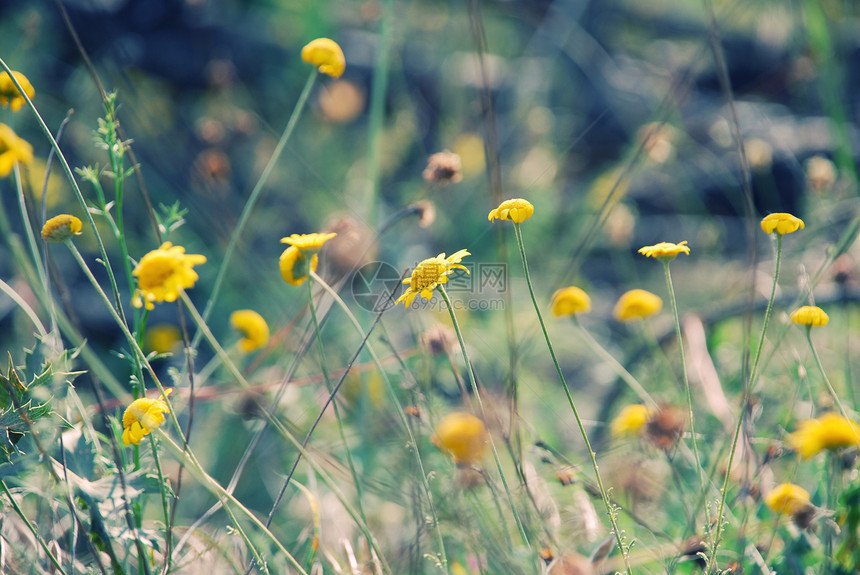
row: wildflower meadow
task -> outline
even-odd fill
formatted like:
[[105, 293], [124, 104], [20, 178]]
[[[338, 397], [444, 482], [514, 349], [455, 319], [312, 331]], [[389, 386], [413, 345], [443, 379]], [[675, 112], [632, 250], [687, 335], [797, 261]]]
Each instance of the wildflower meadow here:
[[0, 431], [0, 572], [12, 574], [594, 575], [675, 574], [851, 575], [860, 572], [860, 316], [858, 39], [860, 4], [825, 0], [496, 1], [380, 0], [124, 0], [0, 2]]

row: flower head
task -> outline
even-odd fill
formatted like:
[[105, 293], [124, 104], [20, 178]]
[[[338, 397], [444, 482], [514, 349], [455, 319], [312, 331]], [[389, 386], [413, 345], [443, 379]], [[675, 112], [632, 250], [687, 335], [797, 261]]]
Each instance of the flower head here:
[[524, 199], [510, 199], [503, 202], [495, 209], [489, 212], [488, 220], [492, 222], [495, 219], [509, 220], [516, 223], [520, 223], [528, 219], [533, 215], [534, 207], [531, 203]]
[[239, 342], [240, 348], [244, 353], [249, 353], [262, 347], [268, 343], [269, 335], [269, 328], [264, 318], [258, 312], [248, 309], [234, 311], [230, 317], [230, 324], [236, 329], [242, 332], [244, 336]]
[[146, 309], [153, 309], [155, 303], [166, 301], [171, 302], [178, 298], [181, 290], [192, 288], [199, 276], [193, 269], [194, 265], [206, 263], [206, 256], [196, 254], [185, 254], [185, 248], [181, 246], [175, 246], [170, 242], [164, 242], [159, 248], [148, 253], [142, 258], [132, 273], [138, 279], [138, 287], [134, 295], [133, 304], [136, 308], [146, 305]]
[[790, 314], [790, 318], [795, 324], [804, 325], [812, 327], [818, 327], [825, 326], [829, 321], [829, 316], [820, 308], [816, 306], [802, 306]]
[[804, 222], [800, 219], [788, 213], [773, 213], [768, 215], [761, 220], [761, 227], [764, 232], [769, 234], [775, 232], [781, 235], [792, 233], [805, 227]]
[[341, 76], [345, 69], [345, 58], [341, 47], [333, 40], [326, 38], [319, 38], [312, 41], [303, 47], [301, 54], [302, 60], [308, 63], [318, 67], [319, 71], [332, 77], [337, 78]]
[[580, 288], [575, 286], [570, 286], [556, 291], [552, 297], [552, 312], [555, 316], [574, 315], [580, 313], [588, 313], [591, 309], [591, 300], [587, 293]]
[[482, 420], [475, 416], [467, 413], [456, 412], [448, 415], [438, 422], [432, 440], [437, 447], [451, 454], [457, 463], [470, 464], [480, 460], [486, 451], [489, 434]]
[[410, 278], [404, 279], [403, 283], [411, 286], [396, 300], [395, 305], [403, 301], [407, 308], [419, 293], [426, 300], [430, 300], [436, 287], [447, 282], [450, 274], [456, 269], [461, 269], [469, 273], [468, 269], [460, 263], [464, 257], [471, 255], [467, 250], [463, 249], [446, 258], [444, 252], [435, 257], [426, 259], [419, 263], [414, 270]]
[[462, 165], [460, 156], [446, 149], [446, 150], [431, 155], [428, 159], [427, 166], [423, 172], [422, 176], [425, 181], [445, 185], [462, 181]]
[[634, 289], [623, 294], [614, 307], [613, 315], [618, 321], [627, 322], [646, 318], [659, 312], [662, 308], [662, 299], [658, 296], [645, 290], [639, 289]]
[[75, 235], [81, 235], [82, 223], [80, 219], [74, 216], [67, 214], [61, 214], [50, 219], [45, 223], [41, 231], [41, 236], [45, 241], [62, 242]]
[[[0, 72], [0, 106], [5, 107], [9, 106], [13, 112], [17, 111], [23, 106], [26, 101], [22, 94], [18, 89], [7, 72]], [[23, 89], [24, 93], [28, 98], [32, 99], [35, 95], [35, 91], [29, 80], [21, 72], [13, 71], [12, 73]]]
[[686, 245], [686, 240], [677, 244], [666, 242], [662, 242], [655, 245], [642, 247], [637, 251], [647, 257], [653, 257], [665, 262], [673, 260], [678, 254], [682, 253], [689, 254], [691, 249]]
[[638, 435], [643, 432], [645, 427], [654, 411], [644, 405], [638, 404], [625, 406], [613, 420], [610, 425], [611, 434], [615, 437], [627, 435]]
[[766, 505], [773, 511], [778, 514], [785, 514], [794, 515], [796, 512], [804, 509], [811, 505], [809, 492], [796, 484], [788, 483], [782, 483], [769, 492], [765, 498]]
[[309, 271], [316, 271], [318, 263], [318, 253], [326, 242], [337, 235], [337, 233], [313, 233], [309, 234], [295, 234], [281, 239], [281, 243], [291, 244], [282, 254], [279, 261], [281, 274], [284, 280], [292, 285], [301, 285], [307, 278]]
[[810, 458], [826, 449], [831, 451], [846, 447], [860, 446], [860, 426], [855, 422], [834, 413], [827, 413], [816, 419], [803, 420], [799, 425], [798, 430], [785, 437], [788, 444], [804, 458]]
[[[133, 444], [138, 445], [141, 439], [164, 422], [164, 413], [170, 412], [163, 396], [157, 399], [141, 398], [133, 401], [125, 411], [123, 417], [123, 428], [122, 441], [127, 446]], [[173, 389], [165, 389], [165, 395], [169, 395]]]
[[33, 161], [33, 152], [32, 147], [28, 142], [21, 138], [7, 125], [0, 123], [0, 178], [8, 176], [11, 172], [16, 162], [27, 164]]

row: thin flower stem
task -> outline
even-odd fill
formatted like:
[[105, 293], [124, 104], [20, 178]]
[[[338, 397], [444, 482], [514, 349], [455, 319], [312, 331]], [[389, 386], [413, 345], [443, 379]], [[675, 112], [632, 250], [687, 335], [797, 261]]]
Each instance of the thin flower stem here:
[[851, 419], [850, 418], [842, 402], [838, 396], [827, 375], [818, 353], [812, 341], [811, 336], [812, 326], [806, 326], [806, 338], [815, 361], [827, 388], [834, 402], [839, 409], [842, 416], [847, 419]]
[[[482, 418], [486, 421], [487, 417], [481, 396], [478, 388], [477, 381], [471, 361], [470, 361], [462, 333], [450, 300], [444, 286], [440, 284], [437, 289], [442, 296], [445, 302], [454, 327], [469, 374], [472, 390], [481, 411]], [[513, 496], [511, 492], [504, 473], [499, 455], [491, 435], [489, 441], [494, 459], [497, 468], [517, 526], [524, 544], [532, 550], [532, 547], [522, 521], [517, 510]]]
[[[202, 314], [204, 321], [208, 320], [210, 314], [219, 295], [226, 273], [243, 231], [258, 200], [300, 117], [304, 108], [315, 80], [319, 73], [315, 66], [309, 75], [302, 91], [285, 128], [268, 162], [251, 192], [245, 204], [223, 255], [219, 269], [211, 289], [211, 293]], [[191, 348], [195, 350], [203, 334], [199, 330], [192, 339]]]
[[[680, 358], [682, 375], [690, 420], [690, 432], [697, 471], [699, 478], [701, 496], [704, 497], [706, 488], [703, 468], [699, 454], [697, 437], [694, 424], [694, 413], [692, 395], [688, 377], [683, 341], [683, 336], [681, 330], [676, 298], [670, 271], [669, 261], [663, 261], [667, 288], [669, 292], [672, 308], [677, 342]], [[706, 518], [706, 523], [710, 525], [710, 520], [708, 506], [705, 506]], [[692, 519], [695, 520], [695, 514]]]
[[629, 559], [628, 551], [625, 547], [617, 524], [613, 507], [609, 499], [600, 474], [595, 454], [563, 373], [553, 347], [534, 292], [528, 269], [527, 258], [519, 222], [513, 222], [516, 237], [522, 261], [525, 277], [534, 308], [537, 316], [554, 365], [563, 387], [567, 399], [575, 418], [577, 425], [586, 447], [591, 461], [599, 491], [607, 512], [616, 542], [622, 555], [627, 575], [632, 575], [632, 569]]
[[19, 164], [16, 162], [13, 169], [15, 183], [17, 192], [17, 196], [22, 222], [24, 226], [28, 246], [30, 250], [34, 266], [39, 277], [40, 284], [47, 287], [47, 282], [41, 257], [41, 253], [36, 242], [34, 231], [32, 227], [27, 209], [21, 178]]
[[753, 388], [758, 376], [758, 366], [761, 357], [778, 283], [782, 249], [782, 234], [776, 234], [776, 249], [774, 279], [770, 296], [766, 309], [758, 346], [744, 392], [737, 424], [733, 436], [719, 503], [716, 519], [717, 523], [713, 535], [713, 546], [708, 560], [708, 564], [705, 572], [710, 573], [716, 559], [716, 553], [721, 540], [723, 518], [728, 492], [728, 486], [740, 436], [749, 402], [751, 397]]
[[42, 338], [46, 338], [48, 334], [45, 327], [31, 306], [10, 286], [0, 278], [0, 290], [16, 303], [21, 310], [25, 313], [39, 333]]
[[58, 560], [51, 551], [47, 544], [15, 500], [7, 485], [4, 480], [0, 479], [0, 487], [7, 497], [15, 512], [27, 527], [48, 557], [51, 562], [58, 571], [64, 575], [68, 575]]

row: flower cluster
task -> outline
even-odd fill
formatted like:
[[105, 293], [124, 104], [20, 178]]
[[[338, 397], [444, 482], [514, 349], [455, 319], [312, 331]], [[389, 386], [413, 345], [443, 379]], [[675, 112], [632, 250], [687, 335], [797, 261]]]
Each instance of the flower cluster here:
[[574, 286], [570, 286], [556, 291], [552, 297], [552, 312], [556, 316], [574, 315], [580, 313], [588, 313], [591, 309], [591, 300], [587, 293], [579, 287]]
[[617, 321], [628, 322], [646, 318], [659, 312], [662, 308], [663, 302], [661, 298], [655, 294], [642, 289], [633, 289], [623, 294], [619, 299], [613, 311], [613, 315]]
[[134, 295], [133, 304], [136, 308], [145, 305], [147, 309], [154, 309], [154, 303], [175, 301], [179, 296], [181, 291], [193, 287], [199, 276], [193, 269], [194, 265], [205, 263], [207, 258], [202, 255], [185, 253], [185, 248], [181, 246], [175, 246], [170, 242], [164, 242], [159, 248], [148, 253], [142, 258], [132, 273], [138, 279], [138, 287]]
[[[133, 401], [125, 411], [123, 415], [123, 428], [122, 441], [127, 446], [133, 444], [138, 445], [143, 437], [147, 435], [160, 426], [165, 420], [164, 414], [170, 411], [163, 396], [157, 399], [141, 398]], [[171, 393], [173, 389], [165, 389], [165, 396]]]
[[447, 283], [449, 275], [456, 269], [461, 269], [469, 273], [468, 269], [460, 263], [464, 257], [471, 255], [467, 250], [463, 249], [447, 257], [443, 252], [435, 257], [426, 259], [419, 263], [414, 270], [410, 278], [403, 280], [404, 284], [410, 285], [396, 301], [395, 305], [403, 302], [406, 307], [410, 306], [415, 297], [419, 294], [426, 300], [431, 300], [434, 291], [439, 285]]
[[679, 253], [690, 254], [690, 248], [686, 245], [688, 241], [683, 241], [677, 244], [666, 242], [662, 242], [655, 245], [642, 247], [638, 250], [640, 254], [658, 259], [665, 262], [673, 260]]
[[41, 231], [41, 236], [45, 241], [58, 242], [62, 242], [70, 238], [75, 235], [80, 235], [82, 232], [82, 223], [80, 219], [74, 216], [67, 214], [61, 214], [50, 219], [45, 223]]
[[790, 318], [795, 324], [804, 325], [811, 327], [821, 327], [826, 325], [829, 321], [829, 316], [820, 308], [816, 306], [802, 306], [790, 314]]
[[503, 202], [495, 209], [489, 212], [488, 219], [491, 223], [494, 219], [508, 220], [516, 223], [520, 223], [530, 218], [534, 212], [534, 206], [526, 200], [517, 198], [518, 199], [510, 199]]
[[770, 234], [775, 232], [780, 235], [790, 234], [800, 229], [804, 229], [805, 225], [802, 220], [788, 213], [772, 213], [761, 220], [761, 227], [764, 232]]
[[318, 263], [318, 253], [326, 242], [336, 236], [336, 233], [313, 233], [309, 234], [292, 234], [291, 236], [282, 238], [280, 242], [291, 245], [281, 254], [279, 262], [282, 278], [289, 284], [297, 286], [302, 284], [307, 278], [311, 271], [316, 271]]

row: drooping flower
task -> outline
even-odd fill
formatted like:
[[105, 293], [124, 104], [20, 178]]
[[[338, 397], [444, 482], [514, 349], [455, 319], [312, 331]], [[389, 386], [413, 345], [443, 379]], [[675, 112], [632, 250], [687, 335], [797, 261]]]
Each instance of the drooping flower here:
[[480, 460], [487, 451], [489, 434], [482, 420], [475, 416], [467, 413], [457, 412], [448, 415], [441, 419], [436, 426], [434, 435], [432, 439], [435, 445], [444, 451], [449, 452], [457, 463], [470, 464]]
[[613, 315], [618, 321], [627, 322], [646, 318], [659, 312], [662, 308], [663, 303], [661, 298], [655, 294], [641, 289], [633, 289], [623, 294], [614, 307]]
[[461, 269], [469, 273], [468, 269], [460, 263], [464, 257], [471, 255], [467, 250], [463, 249], [447, 257], [444, 252], [435, 257], [426, 259], [419, 263], [414, 270], [410, 278], [403, 280], [403, 284], [409, 284], [409, 288], [396, 300], [395, 305], [404, 302], [405, 307], [409, 307], [419, 293], [426, 300], [430, 300], [436, 287], [447, 282], [450, 274], [456, 269]]
[[534, 207], [531, 203], [524, 199], [517, 198], [503, 201], [497, 208], [489, 212], [488, 219], [491, 223], [494, 219], [509, 220], [516, 223], [520, 223], [528, 219], [533, 215]]
[[624, 407], [612, 421], [610, 425], [610, 429], [612, 436], [617, 437], [627, 435], [635, 436], [642, 433], [652, 414], [652, 410], [644, 405], [638, 404], [632, 404]]
[[307, 278], [309, 271], [316, 271], [318, 263], [318, 253], [326, 242], [337, 235], [337, 233], [313, 233], [309, 234], [295, 234], [281, 239], [281, 243], [291, 244], [282, 254], [279, 261], [280, 269], [283, 278], [287, 283], [297, 286], [302, 284]]
[[239, 342], [240, 349], [245, 353], [249, 353], [258, 349], [264, 346], [268, 343], [269, 335], [269, 328], [264, 318], [258, 312], [248, 309], [234, 311], [230, 317], [230, 324], [236, 329], [242, 332], [244, 336]]
[[339, 78], [343, 73], [345, 69], [345, 58], [341, 47], [333, 40], [326, 38], [317, 38], [303, 47], [301, 54], [302, 60], [308, 63], [318, 67], [319, 71], [334, 78]]
[[653, 257], [662, 261], [672, 261], [679, 253], [690, 254], [690, 249], [687, 245], [687, 240], [677, 243], [662, 242], [651, 246], [644, 246], [637, 251], [647, 257]]
[[45, 241], [58, 242], [62, 242], [75, 235], [81, 235], [82, 223], [80, 219], [74, 216], [67, 214], [62, 214], [49, 219], [44, 225], [41, 231], [41, 236]]
[[802, 306], [791, 313], [790, 318], [795, 324], [813, 327], [818, 327], [825, 326], [829, 321], [829, 316], [820, 308], [816, 306]]
[[33, 153], [32, 146], [26, 141], [18, 136], [10, 126], [0, 123], [0, 178], [8, 176], [12, 171], [16, 162], [27, 164], [33, 161]]
[[133, 306], [138, 307], [145, 305], [147, 309], [153, 309], [155, 303], [175, 301], [180, 296], [180, 291], [193, 287], [199, 276], [193, 269], [194, 265], [206, 263], [206, 256], [196, 254], [185, 254], [185, 248], [181, 246], [175, 246], [170, 242], [164, 242], [159, 248], [148, 253], [142, 258], [132, 273], [138, 279], [138, 286], [133, 299]]
[[800, 229], [804, 229], [805, 225], [802, 220], [788, 213], [773, 213], [768, 215], [761, 220], [761, 227], [764, 232], [769, 234], [775, 232], [781, 235], [792, 233]]
[[816, 419], [810, 419], [800, 422], [797, 430], [786, 437], [787, 443], [805, 459], [810, 458], [824, 450], [837, 450], [845, 447], [860, 446], [860, 425], [853, 421], [831, 412], [827, 413]]
[[[127, 446], [133, 444], [138, 445], [143, 437], [150, 433], [164, 422], [164, 414], [170, 411], [163, 396], [157, 399], [140, 398], [133, 401], [125, 411], [123, 417], [123, 428], [122, 441]], [[169, 395], [173, 390], [169, 388], [165, 390], [165, 395]]]
[[590, 298], [586, 292], [580, 288], [575, 286], [570, 286], [556, 291], [552, 297], [552, 313], [558, 317], [566, 315], [574, 315], [580, 313], [586, 313], [591, 311], [591, 302]]
[[766, 505], [773, 511], [778, 514], [785, 514], [792, 515], [801, 510], [806, 508], [811, 505], [809, 492], [796, 484], [788, 483], [782, 483], [769, 492], [765, 498]]
[[[17, 112], [25, 103], [26, 101], [22, 94], [15, 85], [8, 73], [4, 71], [0, 73], [0, 107], [9, 107], [13, 112]], [[35, 95], [35, 91], [29, 80], [21, 72], [13, 71], [12, 73], [23, 89], [24, 93], [28, 98], [32, 99]]]

